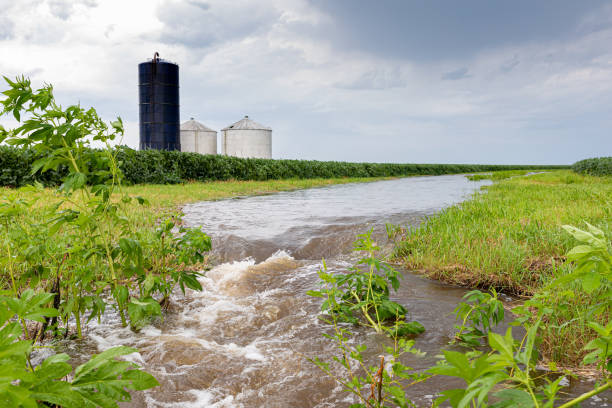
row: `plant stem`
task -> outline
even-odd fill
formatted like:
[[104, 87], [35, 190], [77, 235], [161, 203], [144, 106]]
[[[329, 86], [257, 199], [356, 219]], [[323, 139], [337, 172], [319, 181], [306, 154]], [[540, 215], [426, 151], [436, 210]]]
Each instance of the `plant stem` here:
[[[375, 330], [379, 335], [382, 331], [379, 325], [377, 325], [369, 315], [365, 306], [362, 306], [361, 309], [364, 316]], [[357, 303], [361, 301], [359, 297], [355, 292], [351, 292], [357, 301]]]
[[605, 384], [588, 392], [583, 394], [572, 400], [562, 405], [557, 408], [568, 408], [580, 403], [597, 394], [601, 393], [607, 389], [612, 388], [612, 380], [608, 380]]
[[82, 339], [82, 335], [81, 322], [79, 309], [74, 312], [76, 322], [77, 332], [77, 337], [80, 339]]
[[9, 244], [7, 240], [6, 245], [8, 256], [8, 262], [9, 272], [11, 280], [13, 292], [14, 297], [18, 297], [17, 292], [17, 290], [14, 278], [13, 265], [12, 260], [12, 256]]

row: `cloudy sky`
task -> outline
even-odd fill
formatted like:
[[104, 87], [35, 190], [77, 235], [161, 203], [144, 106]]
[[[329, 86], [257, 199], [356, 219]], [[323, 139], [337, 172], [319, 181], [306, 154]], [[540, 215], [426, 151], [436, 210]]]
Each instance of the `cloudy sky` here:
[[[280, 158], [390, 162], [483, 163], [570, 163], [586, 157], [612, 155], [612, 3], [604, 1], [379, 0], [121, 0], [46, 1], [0, 0], [0, 73], [12, 77], [22, 73], [31, 77], [35, 84], [52, 83], [61, 104], [92, 105], [108, 120], [120, 115], [127, 124], [126, 145], [138, 146], [138, 109], [137, 66], [158, 51], [162, 57], [180, 64], [182, 120], [192, 117], [217, 130], [246, 115], [273, 129], [273, 157]], [[0, 118], [0, 123], [10, 127], [8, 119]]]

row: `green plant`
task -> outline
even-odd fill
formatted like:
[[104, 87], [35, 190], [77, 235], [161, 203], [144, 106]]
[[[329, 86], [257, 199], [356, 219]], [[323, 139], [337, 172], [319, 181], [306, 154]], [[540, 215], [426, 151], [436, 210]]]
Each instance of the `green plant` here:
[[197, 228], [178, 227], [178, 234], [174, 233], [175, 223], [171, 220], [166, 220], [156, 229], [156, 237], [160, 246], [159, 250], [160, 256], [155, 267], [157, 274], [148, 274], [141, 286], [141, 292], [147, 295], [152, 292], [158, 292], [163, 295], [161, 303], [166, 304], [174, 288], [178, 285], [184, 293], [186, 287], [201, 292], [202, 288], [197, 278], [201, 274], [197, 272], [191, 272], [184, 270], [179, 266], [196, 264], [204, 261], [204, 253], [211, 249], [211, 242], [210, 237]]
[[612, 294], [611, 288], [607, 285], [612, 281], [612, 251], [603, 231], [586, 222], [587, 230], [581, 230], [575, 227], [565, 224], [562, 228], [566, 231], [582, 244], [574, 247], [566, 255], [568, 261], [575, 264], [574, 270], [570, 273], [564, 276], [558, 278], [549, 286], [552, 287], [562, 285], [573, 281], [579, 282], [582, 288], [586, 293], [591, 294], [605, 285], [606, 290], [602, 295], [603, 298], [609, 299]]
[[0, 402], [3, 406], [31, 408], [52, 406], [71, 407], [117, 407], [117, 401], [131, 401], [131, 396], [127, 390], [143, 390], [159, 385], [153, 376], [143, 371], [134, 363], [114, 359], [138, 350], [127, 347], [114, 347], [94, 356], [87, 362], [73, 369], [67, 362], [70, 358], [65, 354], [57, 354], [47, 358], [39, 366], [33, 366], [29, 359], [33, 349], [32, 340], [27, 340], [27, 322], [43, 322], [45, 318], [57, 316], [57, 309], [44, 307], [55, 295], [48, 293], [35, 293], [29, 289], [22, 293], [20, 297], [14, 297], [12, 291], [6, 291], [0, 295]]
[[[252, 159], [232, 157], [221, 155], [205, 155], [185, 152], [149, 150], [137, 151], [124, 146], [116, 147], [115, 153], [125, 183], [130, 184], [150, 183], [155, 184], [171, 184], [192, 181], [239, 180], [259, 180], [363, 177], [396, 177], [418, 175], [436, 175], [519, 169], [537, 170], [555, 168], [568, 168], [569, 166], [482, 165], [462, 164], [415, 164], [328, 162], [301, 160]], [[17, 187], [38, 182], [48, 186], [60, 185], [69, 170], [65, 167], [61, 166], [54, 170], [33, 174], [29, 172], [30, 165], [42, 157], [41, 153], [31, 148], [19, 146], [0, 146], [0, 186]], [[95, 156], [95, 148], [90, 153]]]
[[321, 289], [317, 291], [311, 290], [306, 293], [311, 296], [325, 298], [322, 304], [322, 310], [335, 316], [338, 320], [371, 327], [378, 333], [388, 332], [392, 329], [384, 325], [391, 321], [391, 327], [396, 327], [396, 333], [409, 334], [418, 334], [425, 329], [417, 322], [404, 322], [407, 309], [403, 306], [389, 299], [390, 288], [397, 290], [399, 286], [399, 273], [394, 269], [380, 260], [374, 255], [381, 249], [372, 239], [372, 229], [366, 233], [359, 235], [354, 244], [354, 250], [366, 253], [364, 257], [360, 258], [356, 265], [352, 267], [345, 273], [329, 274], [324, 263], [323, 269], [319, 271]]
[[[60, 379], [73, 372], [64, 353], [51, 357], [35, 368], [28, 360], [34, 342], [43, 339], [47, 330], [68, 335], [70, 319], [75, 319], [77, 337], [83, 337], [82, 324], [100, 316], [109, 305], [117, 309], [125, 327], [129, 316], [132, 328], [137, 330], [152, 317], [161, 314], [160, 302], [168, 302], [170, 293], [175, 285], [201, 290], [196, 273], [187, 271], [189, 267], [203, 261], [205, 252], [210, 250], [210, 239], [198, 229], [180, 228], [176, 234], [171, 227], [161, 235], [144, 235], [135, 229], [128, 212], [133, 204], [148, 205], [145, 199], [129, 196], [121, 191], [122, 176], [116, 150], [110, 144], [124, 134], [121, 118], [106, 125], [92, 108], [87, 110], [75, 105], [63, 108], [55, 102], [51, 85], [33, 91], [29, 80], [22, 78], [12, 81], [5, 78], [10, 88], [4, 94], [0, 116], [11, 113], [20, 125], [13, 130], [0, 129], [0, 140], [34, 151], [37, 158], [31, 164], [31, 175], [51, 172], [61, 175], [61, 184], [49, 203], [37, 200], [44, 193], [41, 185], [30, 186], [14, 194], [5, 195], [0, 204], [0, 243], [6, 256], [0, 262], [10, 290], [0, 298], [0, 344], [3, 375], [0, 379], [0, 400], [8, 406], [22, 406], [115, 407], [117, 402], [130, 400], [129, 390], [141, 390], [157, 385], [155, 379], [132, 363], [114, 360], [119, 356], [131, 353], [136, 349], [121, 347], [107, 350], [76, 369], [70, 381]], [[104, 149], [91, 149], [90, 144], [94, 141], [103, 145]], [[155, 286], [155, 280], [161, 273], [163, 284]], [[36, 290], [41, 286], [49, 288], [44, 291]]]
[[[66, 325], [71, 315], [75, 319], [77, 336], [82, 337], [82, 319], [88, 314], [87, 321], [100, 316], [106, 308], [105, 292], [111, 294], [124, 326], [130, 316], [133, 329], [139, 329], [150, 317], [161, 314], [161, 308], [153, 296], [158, 293], [162, 296], [161, 302], [167, 302], [173, 287], [168, 276], [184, 290], [185, 286], [201, 291], [196, 272], [186, 272], [187, 267], [203, 260], [202, 253], [210, 250], [210, 239], [198, 229], [181, 228], [176, 236], [170, 231], [174, 224], [166, 222], [167, 228], [151, 242], [135, 232], [127, 212], [132, 202], [147, 206], [147, 201], [140, 197], [132, 197], [120, 191], [123, 175], [120, 169], [119, 151], [111, 146], [111, 142], [120, 140], [123, 134], [123, 125], [120, 118], [106, 125], [93, 108], [86, 110], [76, 105], [63, 108], [56, 103], [50, 85], [34, 91], [28, 79], [20, 78], [14, 81], [5, 78], [10, 87], [4, 94], [2, 114], [11, 113], [21, 125], [11, 130], [0, 129], [0, 140], [33, 150], [39, 157], [32, 164], [31, 173], [64, 172], [55, 203], [46, 207], [41, 220], [33, 222], [26, 212], [35, 204], [22, 199], [1, 204], [0, 211], [9, 239], [5, 241], [6, 251], [12, 257], [7, 266], [12, 280], [16, 264], [27, 271], [22, 277], [31, 276], [30, 270], [41, 271], [44, 279], [52, 279], [58, 284], [53, 287], [62, 320]], [[105, 149], [92, 149], [90, 145], [94, 141], [103, 145]], [[139, 282], [139, 298], [134, 295], [134, 282]], [[175, 264], [168, 265], [168, 258], [173, 258]], [[63, 239], [55, 240], [60, 233]]]
[[612, 176], [612, 157], [600, 157], [596, 158], [585, 159], [577, 162], [572, 165], [572, 168], [575, 172], [597, 176]]
[[489, 331], [504, 319], [504, 309], [503, 304], [498, 298], [498, 294], [493, 288], [491, 294], [482, 292], [478, 290], [468, 292], [463, 298], [465, 301], [460, 303], [453, 312], [458, 320], [461, 320], [461, 325], [454, 326], [458, 331], [455, 335], [453, 342], [456, 341], [467, 346], [476, 347], [480, 345], [480, 340], [488, 335]]
[[[333, 325], [335, 331], [331, 335], [323, 334], [332, 341], [339, 355], [332, 358], [333, 362], [323, 361], [317, 357], [307, 359], [344, 387], [345, 392], [351, 393], [357, 398], [358, 402], [351, 405], [351, 408], [373, 408], [394, 407], [405, 408], [415, 406], [405, 394], [405, 389], [410, 386], [432, 377], [427, 374], [417, 372], [402, 362], [401, 357], [405, 354], [424, 355], [419, 351], [413, 348], [414, 340], [400, 339], [396, 338], [393, 347], [386, 346], [382, 348], [386, 355], [380, 355], [378, 364], [369, 365], [365, 360], [364, 354], [368, 348], [364, 345], [351, 345], [350, 340], [352, 333], [346, 329], [339, 326], [333, 317], [327, 322]], [[339, 364], [339, 370], [335, 368], [333, 364]]]
[[[437, 403], [447, 401], [454, 407], [506, 407], [515, 406], [541, 408], [552, 408], [562, 388], [560, 384], [563, 375], [551, 382], [546, 376], [543, 382], [536, 382], [536, 364], [538, 360], [537, 346], [541, 328], [550, 317], [556, 313], [557, 305], [551, 301], [550, 290], [554, 290], [563, 285], [573, 284], [590, 293], [605, 287], [602, 300], [594, 310], [609, 318], [611, 259], [610, 245], [601, 230], [587, 223], [587, 231], [566, 225], [562, 227], [581, 243], [568, 252], [567, 259], [575, 265], [573, 271], [558, 278], [531, 300], [514, 310], [519, 316], [515, 323], [524, 325], [526, 334], [521, 342], [515, 342], [510, 328], [504, 336], [488, 331], [488, 343], [492, 351], [487, 354], [460, 353], [453, 351], [444, 351], [444, 358], [439, 365], [429, 370], [433, 374], [457, 377], [465, 380], [466, 388], [443, 391]], [[585, 350], [590, 352], [583, 359], [584, 364], [597, 364], [601, 371], [601, 379], [594, 389], [563, 403], [560, 407], [565, 408], [577, 405], [581, 402], [612, 387], [611, 369], [612, 365], [612, 322], [602, 325], [593, 320], [595, 315], [591, 313], [587, 317], [591, 319], [587, 323], [598, 335], [586, 345]], [[537, 311], [535, 319], [533, 310]]]
[[[429, 369], [432, 374], [457, 377], [465, 381], [465, 388], [454, 389], [443, 391], [437, 400], [435, 406], [447, 401], [455, 408], [472, 407], [552, 407], [560, 387], [561, 376], [552, 382], [547, 380], [539, 386], [535, 381], [535, 365], [537, 361], [536, 340], [540, 319], [535, 324], [526, 326], [527, 334], [520, 343], [515, 342], [510, 328], [504, 336], [492, 332], [488, 332], [488, 343], [492, 350], [490, 353], [484, 354], [477, 352], [462, 353], [448, 350], [443, 351], [444, 359], [436, 366]], [[491, 395], [495, 402], [490, 401]]]
[[[350, 406], [354, 408], [413, 407], [413, 402], [405, 396], [404, 388], [425, 380], [431, 376], [413, 370], [400, 360], [405, 353], [420, 355], [424, 354], [413, 348], [415, 342], [402, 337], [418, 334], [424, 331], [423, 325], [415, 321], [405, 322], [405, 315], [407, 311], [404, 307], [389, 299], [389, 286], [395, 290], [399, 288], [399, 273], [375, 256], [381, 249], [372, 239], [372, 229], [366, 233], [359, 235], [354, 243], [354, 250], [366, 253], [347, 273], [329, 274], [325, 263], [319, 272], [321, 290], [306, 292], [311, 296], [323, 298], [322, 310], [327, 313], [320, 318], [333, 327], [333, 334], [322, 334], [332, 342], [339, 355], [332, 358], [333, 362], [323, 361], [317, 357], [308, 359], [357, 398], [358, 402]], [[348, 329], [340, 326], [339, 322], [359, 323], [373, 329], [379, 334], [383, 333], [393, 338], [393, 346], [383, 346], [382, 351], [387, 354], [379, 356], [380, 360], [378, 364], [370, 365], [365, 360], [364, 354], [368, 348], [364, 345], [352, 345], [350, 341], [352, 334]]]
[[[466, 177], [471, 181], [490, 180], [497, 181], [506, 179], [514, 177], [527, 175], [530, 171], [539, 169], [535, 169], [511, 170], [504, 170], [496, 171], [492, 173], [480, 174], [467, 175]], [[546, 169], [540, 168], [540, 170], [548, 170]]]

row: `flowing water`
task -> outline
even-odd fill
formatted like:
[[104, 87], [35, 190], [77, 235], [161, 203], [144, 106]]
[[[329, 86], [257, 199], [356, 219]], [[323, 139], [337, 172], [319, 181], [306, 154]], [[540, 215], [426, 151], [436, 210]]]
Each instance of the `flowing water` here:
[[[200, 279], [204, 291], [175, 295], [173, 305], [163, 319], [137, 333], [121, 328], [117, 315], [105, 314], [102, 324], [88, 326], [87, 340], [70, 346], [69, 354], [79, 357], [121, 344], [137, 347], [140, 351], [130, 357], [159, 379], [161, 386], [135, 395], [128, 407], [346, 407], [353, 401], [330, 379], [306, 359], [316, 357], [329, 361], [335, 350], [321, 334], [330, 328], [318, 320], [321, 300], [304, 295], [306, 291], [317, 287], [317, 273], [324, 257], [329, 271], [344, 271], [356, 260], [350, 246], [357, 235], [373, 228], [376, 241], [386, 246], [385, 223], [413, 226], [423, 221], [425, 217], [467, 198], [487, 181], [471, 182], [461, 175], [451, 176], [419, 177], [359, 184], [351, 184], [253, 197], [192, 204], [184, 208], [184, 223], [189, 226], [199, 226], [213, 237], [213, 255], [215, 267]], [[420, 370], [435, 363], [435, 356], [452, 336], [454, 320], [451, 312], [465, 293], [465, 289], [444, 285], [404, 271], [400, 290], [391, 297], [408, 307], [410, 319], [419, 320], [427, 330], [417, 338], [416, 347], [427, 353], [425, 357], [408, 357], [406, 363]], [[409, 389], [409, 394], [418, 406], [430, 406], [435, 390], [462, 385], [445, 379], [435, 379]], [[353, 329], [357, 342], [368, 345], [368, 354], [375, 362], [383, 344], [389, 344], [389, 339], [359, 328]], [[607, 400], [601, 399], [590, 404], [604, 407]]]

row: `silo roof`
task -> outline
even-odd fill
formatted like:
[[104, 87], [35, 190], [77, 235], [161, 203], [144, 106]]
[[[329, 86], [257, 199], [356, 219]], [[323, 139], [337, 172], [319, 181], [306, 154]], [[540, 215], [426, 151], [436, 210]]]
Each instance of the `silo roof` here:
[[221, 130], [268, 130], [272, 130], [271, 128], [260, 124], [252, 120], [246, 115], [244, 118], [227, 127]]
[[183, 131], [183, 130], [188, 131], [201, 131], [216, 132], [199, 122], [191, 118], [190, 120], [185, 122], [180, 125], [180, 130]]

